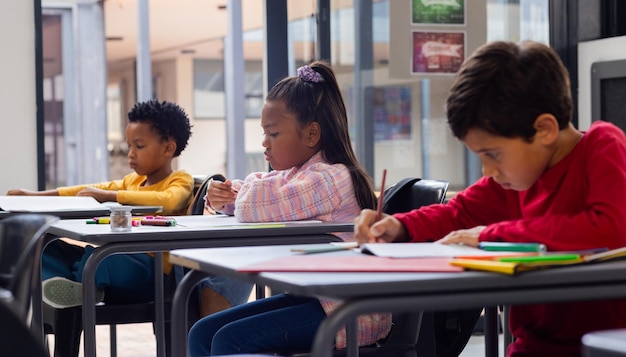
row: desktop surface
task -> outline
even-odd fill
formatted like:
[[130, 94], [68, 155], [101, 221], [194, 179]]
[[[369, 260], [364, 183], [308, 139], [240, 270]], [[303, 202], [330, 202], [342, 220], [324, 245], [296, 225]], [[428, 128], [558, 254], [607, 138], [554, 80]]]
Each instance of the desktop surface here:
[[[489, 272], [466, 271], [460, 272], [420, 272], [416, 273], [374, 272], [363, 273], [341, 272], [265, 272], [257, 274], [239, 272], [237, 268], [277, 257], [293, 255], [290, 250], [301, 246], [293, 245], [276, 246], [194, 249], [182, 249], [172, 251], [170, 260], [175, 263], [185, 265], [192, 262], [203, 271], [228, 275], [232, 277], [252, 277], [256, 282], [300, 294], [330, 297], [344, 299], [360, 296], [365, 292], [369, 295], [391, 296], [398, 294], [442, 294], [460, 292], [480, 292], [508, 290], [522, 290], [567, 288], [576, 286], [587, 285], [590, 289], [603, 284], [626, 287], [626, 261], [607, 262], [582, 266], [562, 267], [545, 270], [526, 272], [517, 276], [511, 276]], [[353, 256], [360, 253], [352, 251], [325, 253], [319, 255], [334, 255]], [[584, 300], [585, 296], [569, 296], [565, 295], [557, 297], [559, 301], [572, 300]], [[528, 297], [524, 297], [521, 301], [515, 301], [515, 294], [511, 294], [509, 303], [526, 302]], [[609, 294], [613, 297], [621, 297], [622, 293]], [[539, 302], [543, 299], [533, 299]]]
[[77, 219], [59, 221], [46, 232], [53, 235], [66, 237], [98, 244], [113, 242], [118, 242], [122, 239], [132, 241], [142, 241], [169, 240], [184, 237], [184, 239], [196, 239], [212, 237], [220, 238], [245, 237], [250, 237], [253, 230], [256, 237], [282, 236], [297, 234], [321, 234], [330, 232], [351, 232], [353, 228], [353, 223], [317, 222], [311, 221], [291, 222], [255, 223], [240, 223], [234, 217], [217, 215], [213, 216], [193, 215], [189, 216], [175, 216], [176, 226], [148, 226], [132, 227], [130, 232], [113, 232], [108, 224], [87, 224], [85, 220]]

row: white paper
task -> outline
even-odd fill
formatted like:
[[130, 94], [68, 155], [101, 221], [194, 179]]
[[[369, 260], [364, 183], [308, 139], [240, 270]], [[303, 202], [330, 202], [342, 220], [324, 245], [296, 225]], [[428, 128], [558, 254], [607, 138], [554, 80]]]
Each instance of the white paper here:
[[18, 212], [45, 212], [71, 210], [106, 209], [107, 207], [97, 201], [95, 198], [87, 196], [0, 196], [0, 209], [5, 211]]
[[382, 257], [399, 258], [441, 257], [474, 256], [488, 256], [504, 254], [512, 254], [509, 252], [500, 252], [486, 251], [473, 247], [457, 244], [423, 243], [368, 243], [361, 246], [362, 252]]

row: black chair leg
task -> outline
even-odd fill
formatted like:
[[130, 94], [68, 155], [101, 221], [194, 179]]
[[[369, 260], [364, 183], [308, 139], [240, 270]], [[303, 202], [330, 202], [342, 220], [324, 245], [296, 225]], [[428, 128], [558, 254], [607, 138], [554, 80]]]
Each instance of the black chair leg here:
[[422, 312], [422, 316], [416, 348], [417, 354], [421, 356], [436, 356], [436, 348], [434, 328], [435, 327], [434, 320], [434, 313], [430, 311]]
[[117, 333], [116, 324], [111, 324], [109, 325], [110, 331], [110, 357], [117, 357]]
[[80, 341], [82, 330], [82, 310], [79, 306], [74, 308], [62, 309], [58, 309], [55, 311], [54, 324], [54, 339], [55, 337], [54, 354], [55, 357], [76, 357], [79, 355]]

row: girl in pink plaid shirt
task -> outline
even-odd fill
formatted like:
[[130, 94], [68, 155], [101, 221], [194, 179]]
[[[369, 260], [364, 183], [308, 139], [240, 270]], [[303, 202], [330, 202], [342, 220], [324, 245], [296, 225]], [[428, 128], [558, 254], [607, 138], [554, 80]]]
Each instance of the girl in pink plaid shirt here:
[[[333, 71], [326, 63], [318, 61], [298, 69], [298, 75], [284, 79], [274, 86], [268, 94], [262, 113], [261, 122], [264, 134], [265, 157], [274, 171], [253, 173], [241, 180], [212, 181], [207, 190], [207, 205], [219, 212], [234, 215], [243, 222], [263, 222], [314, 219], [324, 221], [352, 222], [363, 208], [375, 208], [376, 200], [370, 180], [357, 160], [351, 145], [345, 105]], [[194, 325], [189, 334], [189, 352], [192, 357], [268, 351], [284, 352], [310, 350], [319, 324], [339, 303], [285, 293], [238, 306], [203, 318]], [[391, 314], [360, 315], [358, 323], [359, 345], [368, 345], [387, 335], [391, 326]], [[336, 348], [344, 348], [346, 344], [344, 329], [337, 335]], [[345, 234], [343, 240], [352, 240], [352, 234]]]

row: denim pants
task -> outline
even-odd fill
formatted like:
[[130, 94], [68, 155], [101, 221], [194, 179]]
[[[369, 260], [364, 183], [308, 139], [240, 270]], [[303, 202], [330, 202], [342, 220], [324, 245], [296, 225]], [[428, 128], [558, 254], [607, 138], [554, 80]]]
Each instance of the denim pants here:
[[[96, 287], [105, 292], [105, 301], [113, 303], [136, 303], [152, 301], [154, 297], [154, 259], [146, 254], [139, 253], [137, 254], [116, 254], [106, 257], [99, 265], [96, 271], [95, 279]], [[42, 259], [42, 280], [59, 276], [78, 282], [82, 282], [83, 269], [87, 259], [93, 253], [94, 249], [91, 245], [84, 248], [67, 243], [61, 240], [54, 240], [44, 248]]]
[[196, 322], [189, 332], [189, 352], [191, 357], [245, 353], [284, 351], [307, 351], [311, 348], [315, 334], [321, 322], [327, 316], [317, 299], [308, 297], [301, 297], [288, 294], [281, 294], [234, 307], [208, 316]]
[[232, 306], [240, 305], [247, 302], [250, 296], [253, 286], [253, 284], [230, 278], [219, 276], [211, 276], [202, 280], [198, 285], [199, 291], [203, 288], [209, 288], [222, 296]]

